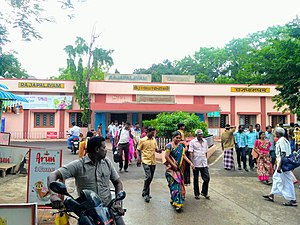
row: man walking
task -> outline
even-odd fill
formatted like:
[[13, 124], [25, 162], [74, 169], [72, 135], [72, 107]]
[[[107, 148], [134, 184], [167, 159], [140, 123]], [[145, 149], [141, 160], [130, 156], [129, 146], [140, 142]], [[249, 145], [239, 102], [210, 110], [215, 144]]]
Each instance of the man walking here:
[[153, 179], [154, 174], [156, 167], [156, 163], [155, 152], [161, 153], [161, 150], [158, 150], [158, 146], [156, 141], [154, 137], [155, 131], [156, 130], [152, 127], [148, 127], [146, 133], [147, 131], [147, 135], [139, 141], [137, 149], [142, 155], [142, 159], [140, 159], [139, 154], [137, 154], [138, 160], [138, 161], [142, 160], [142, 164], [144, 169], [145, 175], [144, 185], [142, 193], [142, 197], [144, 197], [145, 202], [149, 203], [151, 198], [150, 191], [150, 185]]
[[292, 171], [290, 171], [282, 172], [282, 159], [286, 156], [290, 155], [291, 154], [291, 150], [290, 145], [288, 141], [284, 136], [285, 135], [285, 131], [282, 127], [277, 127], [275, 131], [275, 135], [279, 138], [276, 144], [276, 148], [275, 151], [276, 153], [277, 167], [273, 176], [273, 181], [271, 193], [269, 195], [265, 195], [263, 196], [265, 199], [273, 202], [274, 200], [274, 196], [275, 194], [281, 196], [283, 196], [288, 202], [282, 204], [285, 206], [297, 206], [296, 196], [294, 186], [293, 179], [293, 175]]
[[246, 154], [245, 158], [248, 154], [249, 166], [251, 171], [253, 171], [254, 165], [254, 163], [252, 155], [252, 150], [254, 146], [255, 142], [258, 138], [258, 132], [255, 130], [253, 130], [253, 125], [249, 125], [249, 130], [246, 134], [247, 143], [246, 148]]
[[221, 143], [222, 149], [224, 152], [224, 169], [227, 170], [234, 170], [235, 168], [234, 164], [233, 151], [235, 141], [234, 140], [234, 134], [236, 127], [232, 127], [228, 124], [226, 124], [224, 133], [222, 133], [221, 138]]
[[198, 177], [199, 179], [199, 173], [200, 171], [203, 182], [202, 186], [201, 195], [205, 197], [206, 199], [210, 199], [210, 197], [208, 194], [208, 188], [210, 180], [210, 177], [208, 169], [207, 157], [208, 147], [207, 141], [203, 138], [203, 132], [200, 128], [195, 131], [196, 138], [190, 141], [189, 150], [188, 150], [191, 154], [190, 156], [195, 168], [193, 171], [194, 177], [194, 191], [195, 199], [200, 199], [199, 182]]
[[236, 151], [237, 155], [238, 169], [241, 170], [241, 159], [243, 163], [243, 167], [248, 173], [248, 170], [246, 166], [246, 143], [247, 145], [246, 135], [244, 131], [244, 126], [239, 124], [238, 131], [234, 133], [235, 143]]
[[128, 167], [129, 157], [128, 159], [129, 153], [129, 139], [132, 138], [133, 140], [133, 136], [130, 129], [131, 124], [128, 122], [126, 122], [124, 127], [119, 131], [118, 136], [117, 143], [117, 147], [119, 162], [119, 171], [121, 172], [123, 168], [123, 162], [122, 155], [124, 150], [125, 161], [124, 170], [126, 172], [128, 172]]

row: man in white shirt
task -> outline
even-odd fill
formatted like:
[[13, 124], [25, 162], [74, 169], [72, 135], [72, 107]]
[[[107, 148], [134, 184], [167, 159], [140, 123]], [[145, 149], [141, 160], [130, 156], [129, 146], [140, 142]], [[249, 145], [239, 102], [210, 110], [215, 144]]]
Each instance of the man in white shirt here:
[[203, 138], [203, 132], [200, 128], [195, 131], [196, 136], [197, 137], [192, 140], [191, 139], [189, 146], [189, 150], [187, 151], [191, 152], [191, 153], [190, 157], [195, 167], [193, 171], [194, 177], [194, 191], [195, 199], [200, 199], [199, 184], [198, 176], [199, 178], [199, 171], [201, 174], [201, 176], [203, 180], [201, 195], [205, 197], [206, 199], [210, 199], [210, 198], [208, 194], [208, 187], [209, 185], [210, 177], [208, 169], [207, 157], [208, 147], [207, 141]]
[[262, 196], [267, 200], [273, 202], [274, 202], [274, 196], [275, 194], [281, 196], [283, 196], [288, 202], [282, 204], [285, 206], [297, 206], [297, 204], [294, 186], [293, 181], [293, 176], [292, 171], [289, 171], [283, 172], [281, 168], [282, 168], [282, 159], [286, 156], [290, 155], [291, 154], [291, 150], [290, 145], [288, 141], [284, 136], [285, 135], [285, 131], [282, 127], [277, 127], [275, 130], [275, 135], [279, 138], [276, 144], [275, 152], [276, 156], [277, 163], [277, 167], [274, 174], [273, 175], [273, 183], [271, 193], [267, 195]]
[[133, 140], [133, 135], [132, 135], [130, 127], [132, 125], [128, 122], [126, 122], [124, 127], [120, 130], [117, 138], [117, 148], [119, 160], [119, 171], [121, 172], [123, 168], [123, 163], [122, 154], [124, 150], [125, 161], [124, 168], [125, 173], [126, 172], [128, 172], [128, 167], [129, 143], [129, 139], [132, 138]]
[[70, 137], [68, 139], [68, 148], [71, 149], [71, 142], [75, 136], [76, 137], [79, 139], [80, 131], [80, 127], [76, 126], [76, 123], [74, 122], [72, 122], [72, 126], [73, 126], [70, 130]]

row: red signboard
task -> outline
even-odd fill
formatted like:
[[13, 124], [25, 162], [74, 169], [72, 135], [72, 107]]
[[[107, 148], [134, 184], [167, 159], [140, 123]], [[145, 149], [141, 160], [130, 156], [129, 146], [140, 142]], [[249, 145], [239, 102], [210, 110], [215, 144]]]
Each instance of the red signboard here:
[[48, 131], [46, 135], [46, 138], [53, 138], [51, 139], [57, 138], [57, 132], [49, 131]]

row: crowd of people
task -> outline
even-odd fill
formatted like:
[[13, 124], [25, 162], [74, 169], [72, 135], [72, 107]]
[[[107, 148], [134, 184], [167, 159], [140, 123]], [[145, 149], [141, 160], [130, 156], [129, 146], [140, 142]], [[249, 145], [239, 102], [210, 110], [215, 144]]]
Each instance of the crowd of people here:
[[282, 123], [280, 124], [273, 130], [271, 126], [267, 126], [265, 131], [262, 130], [259, 124], [256, 124], [254, 129], [253, 125], [249, 125], [247, 130], [244, 125], [239, 125], [237, 132], [236, 127], [226, 124], [224, 133], [221, 136], [221, 145], [224, 152], [224, 170], [235, 171], [234, 148], [236, 152], [238, 170], [244, 170], [249, 173], [248, 167], [253, 171], [256, 164], [256, 169], [259, 181], [270, 186], [272, 183], [272, 189], [270, 194], [262, 196], [267, 200], [274, 201], [274, 194], [282, 196], [288, 201], [283, 204], [286, 206], [297, 206], [294, 184], [298, 182], [292, 171], [282, 172], [282, 158], [289, 155], [294, 151], [298, 152], [300, 145], [300, 138], [299, 125], [297, 124], [291, 123], [289, 129], [284, 128]]

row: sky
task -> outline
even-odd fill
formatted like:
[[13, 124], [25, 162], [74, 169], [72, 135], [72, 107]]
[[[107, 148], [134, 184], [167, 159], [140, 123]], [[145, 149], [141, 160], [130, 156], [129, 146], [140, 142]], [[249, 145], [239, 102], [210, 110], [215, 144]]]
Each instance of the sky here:
[[14, 31], [11, 32], [11, 44], [6, 46], [6, 50], [14, 49], [18, 52], [17, 57], [26, 71], [32, 76], [42, 79], [59, 75], [58, 68], [65, 68], [67, 56], [63, 50], [66, 45], [74, 45], [77, 36], [82, 37], [89, 42], [93, 28], [99, 36], [96, 42], [97, 47], [114, 50], [112, 57], [114, 61], [114, 65], [109, 72], [114, 72], [116, 67], [120, 73], [127, 74], [133, 73], [134, 69], [143, 68], [148, 68], [155, 63], [161, 63], [164, 59], [175, 60], [180, 60], [186, 56], [192, 55], [202, 47], [222, 47], [234, 38], [242, 38], [249, 34], [257, 31], [264, 30], [270, 26], [284, 25], [300, 14], [300, 0], [294, 0], [180, 0], [99, 0], [78, 0], [73, 0], [76, 4], [73, 12], [76, 16], [71, 20], [67, 15], [68, 11], [61, 9], [56, 0], [49, 0], [45, 7], [47, 15], [54, 17], [56, 22], [39, 24], [37, 28], [44, 39], [25, 42], [20, 40], [20, 34]]

